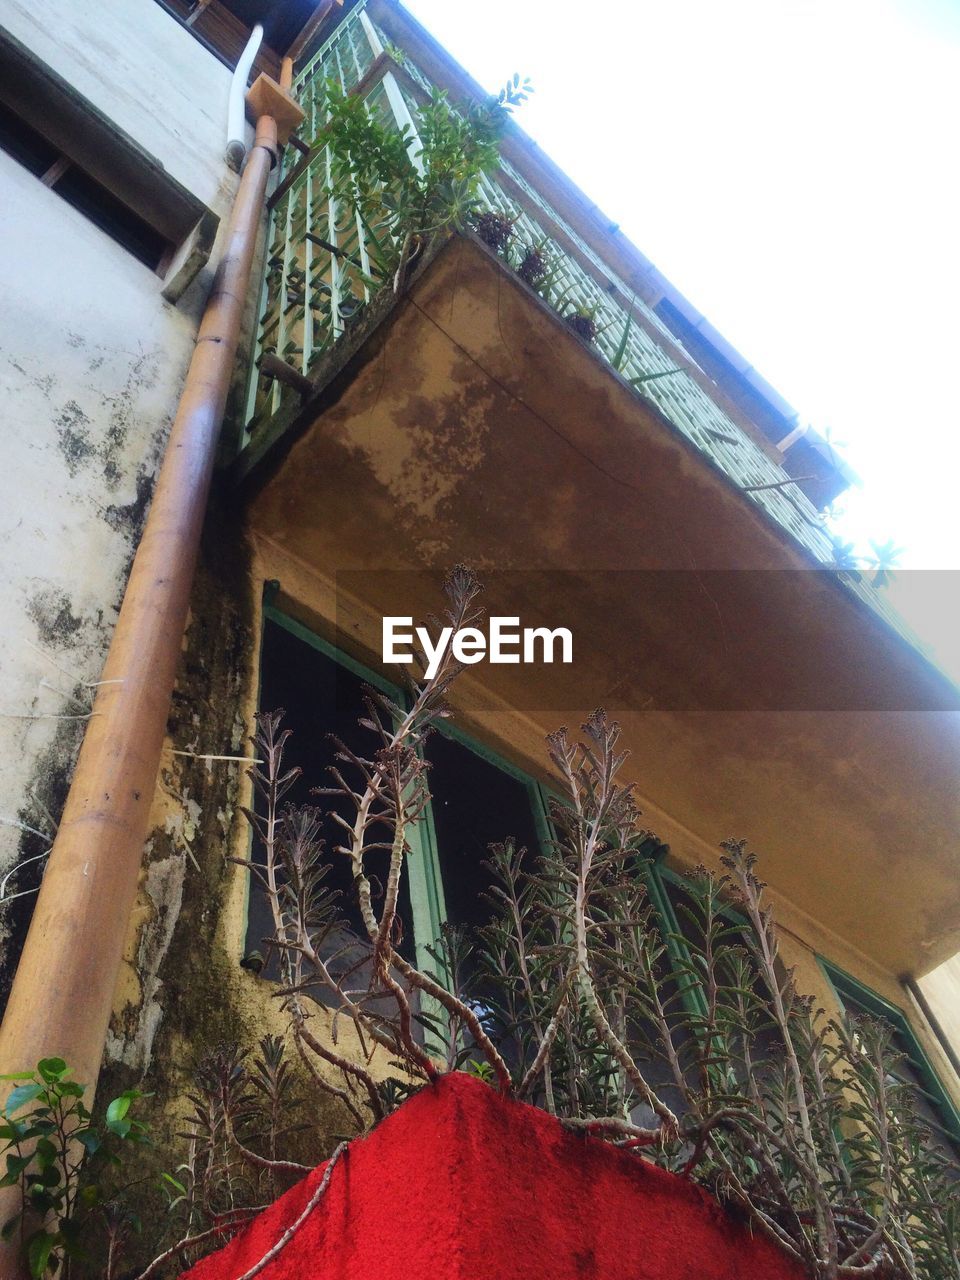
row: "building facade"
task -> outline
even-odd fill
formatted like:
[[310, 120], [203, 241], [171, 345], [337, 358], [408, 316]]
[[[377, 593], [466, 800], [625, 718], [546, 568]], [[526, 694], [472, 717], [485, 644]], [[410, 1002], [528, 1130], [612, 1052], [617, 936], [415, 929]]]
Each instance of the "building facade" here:
[[[305, 801], [331, 761], [330, 731], [352, 740], [366, 682], [400, 700], [398, 675], [381, 661], [382, 618], [436, 612], [444, 572], [467, 561], [486, 583], [489, 613], [573, 632], [575, 663], [470, 667], [452, 690], [452, 726], [429, 745], [431, 802], [417, 830], [401, 912], [410, 956], [424, 961], [445, 923], [483, 924], [486, 845], [513, 836], [533, 851], [550, 840], [545, 734], [603, 704], [622, 722], [639, 803], [653, 834], [649, 895], [672, 930], [674, 888], [697, 864], [716, 865], [719, 840], [742, 835], [761, 852], [787, 966], [827, 1013], [863, 1010], [888, 1019], [945, 1142], [960, 1143], [955, 956], [960, 950], [956, 696], [864, 578], [839, 566], [822, 510], [850, 482], [850, 471], [609, 221], [512, 122], [479, 199], [508, 229], [494, 244], [477, 219], [430, 241], [394, 278], [373, 286], [383, 233], [359, 199], [330, 195], [331, 147], [324, 141], [323, 90], [331, 82], [416, 142], [418, 114], [437, 86], [459, 105], [483, 96], [465, 73], [394, 0], [310, 6], [106, 0], [95, 12], [63, 0], [0, 2], [0, 149], [5, 297], [0, 339], [7, 419], [1, 566], [8, 602], [2, 663], [4, 768], [0, 792], [6, 987], [16, 967], [179, 399], [240, 178], [225, 161], [232, 72], [256, 20], [267, 25], [249, 79], [295, 56], [291, 92], [305, 116], [271, 176], [143, 854], [138, 899], [126, 933], [103, 1064], [109, 1083], [146, 1082], [172, 1135], [193, 1054], [219, 1041], [248, 1045], [284, 1025], [270, 971], [251, 962], [266, 931], [263, 902], [240, 865], [250, 846], [246, 766], [255, 712], [285, 707]], [[638, 200], [658, 198], [654, 179], [638, 176]]]

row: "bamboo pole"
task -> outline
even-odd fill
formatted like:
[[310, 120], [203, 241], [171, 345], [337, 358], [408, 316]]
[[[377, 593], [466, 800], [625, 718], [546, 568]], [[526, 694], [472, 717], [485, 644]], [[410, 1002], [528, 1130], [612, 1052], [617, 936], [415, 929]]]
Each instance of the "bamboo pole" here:
[[[217, 443], [233, 369], [269, 173], [277, 155], [277, 122], [266, 113], [257, 120], [256, 138], [241, 179], [226, 232], [225, 246], [208, 300], [141, 541], [136, 554], [96, 698], [0, 1030], [0, 1072], [31, 1070], [42, 1056], [63, 1056], [78, 1081], [93, 1088], [98, 1076], [128, 924], [136, 896], [143, 849], [188, 608]], [[19, 1187], [0, 1190], [0, 1222], [19, 1208]], [[0, 1276], [17, 1275], [9, 1244], [0, 1249]]]
[[343, 0], [319, 0], [319, 2], [308, 20], [287, 50], [287, 56], [292, 63], [299, 59], [332, 11], [335, 4], [342, 7]]

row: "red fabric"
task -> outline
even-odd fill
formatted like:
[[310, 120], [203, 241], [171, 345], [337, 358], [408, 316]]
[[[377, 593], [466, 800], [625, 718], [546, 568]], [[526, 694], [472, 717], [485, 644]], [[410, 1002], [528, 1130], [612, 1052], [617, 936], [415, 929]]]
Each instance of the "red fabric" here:
[[[463, 1074], [453, 1074], [424, 1089], [342, 1155], [320, 1204], [278, 1256], [260, 1274], [264, 1280], [720, 1280], [802, 1280], [802, 1271], [775, 1248], [732, 1220], [709, 1196], [688, 1182], [597, 1139], [568, 1133], [549, 1115], [527, 1105], [501, 1099], [491, 1087]], [[236, 1280], [261, 1259], [303, 1209], [323, 1174], [322, 1165], [255, 1219], [238, 1238], [185, 1273], [192, 1280]]]

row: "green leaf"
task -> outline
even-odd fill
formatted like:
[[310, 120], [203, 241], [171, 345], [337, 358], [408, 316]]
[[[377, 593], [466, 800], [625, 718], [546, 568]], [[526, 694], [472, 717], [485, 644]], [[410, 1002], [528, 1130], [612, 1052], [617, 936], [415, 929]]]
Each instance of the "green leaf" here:
[[[620, 342], [616, 351], [611, 360], [612, 367], [619, 373], [627, 350], [629, 337], [632, 325], [632, 310], [628, 310]], [[632, 308], [635, 302], [635, 297], [631, 301], [630, 307]]]
[[51, 1057], [39, 1060], [37, 1070], [41, 1077], [49, 1083], [57, 1082], [66, 1074], [67, 1065], [64, 1059], [57, 1057]]
[[43, 1092], [43, 1085], [37, 1082], [33, 1082], [19, 1086], [10, 1092], [5, 1107], [5, 1114], [9, 1117], [23, 1106], [39, 1097]]
[[23, 1215], [19, 1211], [6, 1220], [0, 1232], [0, 1239], [5, 1240], [9, 1240], [16, 1231]]
[[36, 1142], [35, 1152], [40, 1169], [48, 1167], [57, 1159], [58, 1153], [57, 1148], [53, 1142], [47, 1137], [42, 1137]]
[[133, 1099], [127, 1094], [123, 1094], [112, 1100], [107, 1109], [106, 1114], [106, 1124], [113, 1130], [116, 1123], [123, 1120], [129, 1110], [131, 1103]]
[[48, 1268], [51, 1253], [56, 1243], [56, 1238], [43, 1230], [33, 1235], [27, 1243], [27, 1258], [31, 1276], [36, 1280], [41, 1280]]
[[28, 1167], [33, 1159], [31, 1154], [21, 1155], [7, 1154], [6, 1159], [6, 1163], [7, 1173], [14, 1173], [18, 1174]]
[[94, 1130], [89, 1128], [75, 1130], [72, 1137], [81, 1143], [88, 1156], [94, 1155], [101, 1145], [101, 1139], [98, 1133]]
[[654, 373], [643, 375], [628, 379], [631, 385], [638, 386], [683, 372], [680, 368], [676, 368]]
[[128, 1138], [130, 1142], [142, 1145], [153, 1145], [153, 1140], [146, 1125], [139, 1121], [135, 1120], [131, 1122]]

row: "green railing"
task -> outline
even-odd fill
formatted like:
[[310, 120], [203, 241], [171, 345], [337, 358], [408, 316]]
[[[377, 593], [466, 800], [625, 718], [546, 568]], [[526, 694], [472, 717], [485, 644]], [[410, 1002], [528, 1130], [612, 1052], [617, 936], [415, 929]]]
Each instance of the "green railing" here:
[[[506, 158], [497, 174], [483, 180], [482, 201], [517, 220], [508, 260], [515, 266], [528, 248], [544, 246], [551, 265], [549, 282], [539, 291], [560, 310], [583, 309], [596, 319], [596, 350], [743, 491], [824, 565], [833, 561], [833, 544], [818, 511], [783, 469], [711, 398], [709, 381], [684, 351], [678, 368], [679, 341]], [[275, 352], [306, 375], [335, 344], [370, 299], [370, 237], [390, 232], [364, 223], [355, 209], [330, 198], [330, 149], [318, 152], [289, 186], [273, 209], [256, 353]], [[308, 116], [301, 135], [308, 143], [323, 130], [319, 87], [330, 78], [347, 90], [360, 90], [370, 111], [415, 133], [418, 104], [431, 87], [417, 67], [390, 45], [360, 4], [298, 75], [294, 88]], [[259, 374], [254, 363], [249, 394], [245, 443], [252, 440], [281, 405], [282, 387]], [[292, 168], [301, 158], [289, 147], [287, 163]]]

